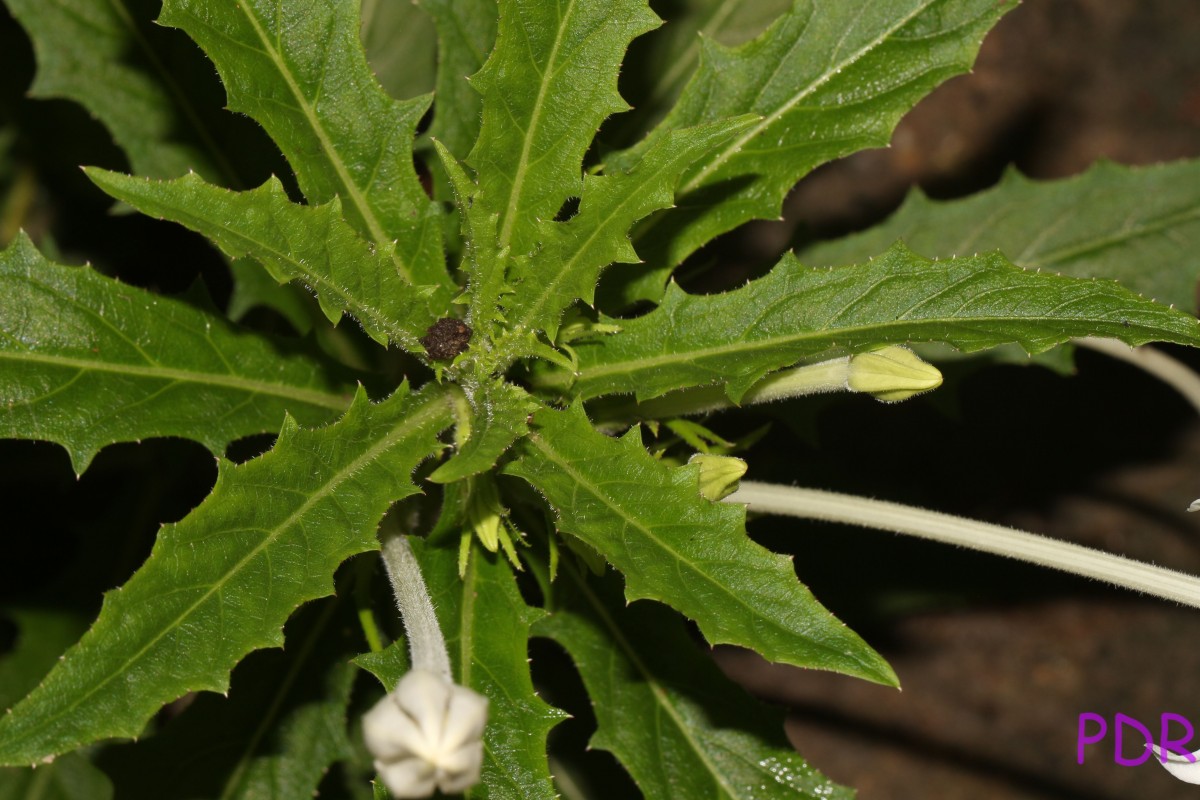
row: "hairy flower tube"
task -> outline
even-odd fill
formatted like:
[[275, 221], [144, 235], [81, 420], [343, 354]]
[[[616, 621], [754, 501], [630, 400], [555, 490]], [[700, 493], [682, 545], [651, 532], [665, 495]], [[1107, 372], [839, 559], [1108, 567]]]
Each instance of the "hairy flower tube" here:
[[391, 794], [398, 798], [430, 797], [436, 789], [444, 793], [460, 793], [480, 780], [483, 752], [483, 733], [487, 717], [487, 698], [453, 682], [447, 650], [418, 564], [405, 535], [391, 535], [384, 540], [382, 554], [408, 636], [412, 668], [363, 718], [364, 740], [373, 757], [376, 770]]
[[1200, 578], [1187, 574], [1040, 535], [897, 503], [821, 490], [746, 481], [741, 481], [737, 491], [724, 498], [725, 502], [746, 504], [753, 512], [836, 522], [896, 532], [1009, 557], [1095, 579], [1200, 609]]
[[[781, 370], [762, 378], [741, 396], [738, 405], [752, 405], [823, 393], [848, 391], [869, 394], [881, 401], [891, 403], [902, 401], [936, 388], [942, 384], [941, 372], [904, 346], [890, 345], [876, 350]], [[703, 414], [728, 408], [733, 405], [723, 386], [707, 386], [673, 392], [641, 402], [622, 400], [597, 408], [601, 430], [622, 427], [628, 419], [662, 419]]]

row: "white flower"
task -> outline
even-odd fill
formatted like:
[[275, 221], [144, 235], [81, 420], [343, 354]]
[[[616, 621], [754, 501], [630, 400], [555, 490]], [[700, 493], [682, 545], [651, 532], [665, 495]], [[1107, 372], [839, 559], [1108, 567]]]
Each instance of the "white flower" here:
[[1151, 748], [1164, 768], [1174, 776], [1185, 783], [1194, 784], [1200, 784], [1200, 751], [1191, 754], [1191, 758], [1175, 752], [1167, 751], [1164, 758], [1164, 752], [1158, 745], [1146, 745]]
[[363, 718], [365, 742], [375, 759], [375, 767], [388, 789], [396, 798], [422, 798], [431, 796], [436, 788], [447, 795], [462, 792], [479, 781], [483, 754], [482, 736], [487, 716], [487, 698], [430, 670], [413, 669], [402, 678], [394, 691], [382, 698]]

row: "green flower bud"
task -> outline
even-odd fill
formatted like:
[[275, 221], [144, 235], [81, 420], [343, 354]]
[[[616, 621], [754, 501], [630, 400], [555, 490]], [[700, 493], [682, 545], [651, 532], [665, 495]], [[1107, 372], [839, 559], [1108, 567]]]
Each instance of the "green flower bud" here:
[[942, 375], [935, 367], [921, 359], [909, 349], [901, 346], [889, 346], [876, 351], [851, 356], [846, 386], [852, 391], [869, 393], [883, 402], [898, 402], [938, 387], [942, 382]]
[[740, 458], [698, 453], [690, 458], [688, 463], [699, 465], [699, 492], [705, 498], [714, 502], [719, 501], [737, 490], [739, 480], [747, 470], [747, 463]]

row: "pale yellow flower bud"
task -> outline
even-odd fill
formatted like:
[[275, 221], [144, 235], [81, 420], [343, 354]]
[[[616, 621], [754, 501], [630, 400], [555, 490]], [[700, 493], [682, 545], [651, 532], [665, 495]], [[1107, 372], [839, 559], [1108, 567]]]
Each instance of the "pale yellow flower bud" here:
[[936, 388], [942, 384], [942, 375], [938, 369], [920, 358], [909, 349], [899, 346], [889, 346], [876, 351], [854, 355], [850, 359], [849, 372], [846, 384], [851, 391], [869, 393], [883, 402], [897, 402]]
[[740, 458], [698, 453], [692, 456], [687, 463], [699, 465], [699, 491], [704, 498], [716, 502], [737, 491], [739, 479], [747, 472], [747, 463]]

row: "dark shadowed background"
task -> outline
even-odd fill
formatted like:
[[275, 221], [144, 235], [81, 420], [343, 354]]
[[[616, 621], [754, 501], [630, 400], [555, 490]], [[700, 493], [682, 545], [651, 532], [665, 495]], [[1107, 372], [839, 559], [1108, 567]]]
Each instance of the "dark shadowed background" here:
[[[1127, 713], [1155, 728], [1161, 712], [1181, 713], [1200, 727], [1200, 613], [1054, 573], [948, 547], [836, 526], [761, 519], [750, 530], [765, 545], [796, 554], [797, 572], [821, 600], [892, 660], [905, 688], [899, 693], [846, 678], [770, 665], [741, 651], [719, 650], [719, 664], [760, 696], [791, 708], [788, 733], [802, 752], [831, 777], [858, 788], [862, 800], [1166, 799], [1200, 796], [1152, 763], [1129, 769], [1112, 764], [1111, 743], [1089, 749], [1087, 764], [1075, 764], [1077, 715]], [[1005, 523], [1200, 574], [1200, 517], [1183, 511], [1200, 493], [1200, 419], [1173, 391], [1130, 367], [1084, 351], [1073, 379], [1036, 367], [947, 367], [947, 385], [931, 396], [891, 407], [861, 396], [798, 401], [712, 423], [723, 434], [737, 434], [772, 419], [775, 432], [750, 452], [750, 477], [855, 492]], [[863, 228], [887, 215], [915, 183], [936, 197], [957, 197], [992, 185], [1010, 164], [1038, 179], [1072, 175], [1105, 158], [1132, 165], [1200, 156], [1200, 4], [1194, 0], [1027, 0], [987, 38], [974, 74], [951, 80], [903, 120], [888, 150], [872, 151], [821, 168], [795, 189], [782, 222], [754, 224], [706, 248], [723, 266], [693, 278], [692, 290], [715, 290], [757, 274], [785, 248]], [[94, 616], [101, 592], [122, 583], [147, 555], [159, 523], [180, 519], [206, 495], [215, 477], [214, 458], [196, 443], [158, 440], [107, 447], [78, 481], [60, 447], [40, 443], [0, 441], [0, 605], [68, 606]], [[201, 275], [218, 304], [228, 300], [230, 281], [212, 248], [184, 230], [132, 215], [109, 216], [110, 203], [75, 169], [78, 164], [127, 167], [101, 126], [71, 103], [23, 98], [34, 68], [29, 43], [4, 10], [0, 11], [0, 204], [23, 192], [22, 224], [61, 262], [91, 261], [125, 281], [177, 293]], [[12, 629], [0, 618], [0, 653], [11, 643]], [[0, 243], [11, 236], [0, 208]], [[252, 322], [270, 328], [280, 321], [261, 316]], [[1170, 351], [1198, 366], [1194, 353]]]

